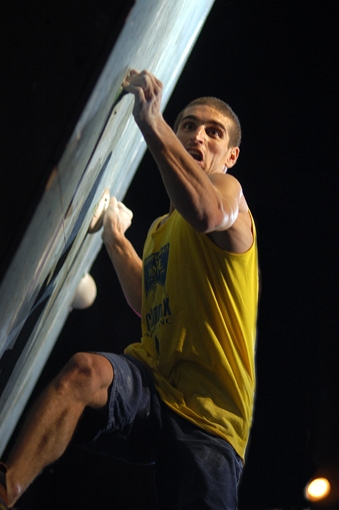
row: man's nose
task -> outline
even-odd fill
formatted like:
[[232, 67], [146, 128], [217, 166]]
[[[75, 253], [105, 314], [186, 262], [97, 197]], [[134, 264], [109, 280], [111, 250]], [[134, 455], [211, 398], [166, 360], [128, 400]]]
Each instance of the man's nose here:
[[192, 135], [192, 140], [197, 141], [201, 143], [204, 141], [205, 135], [205, 131], [203, 126], [198, 126]]

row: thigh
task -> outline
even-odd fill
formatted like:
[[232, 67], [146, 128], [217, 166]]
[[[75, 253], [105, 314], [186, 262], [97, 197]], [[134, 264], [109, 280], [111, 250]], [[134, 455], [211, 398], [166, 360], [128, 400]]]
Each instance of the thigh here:
[[160, 409], [159, 399], [154, 386], [153, 376], [145, 365], [129, 356], [106, 353], [99, 353], [112, 363], [114, 374], [113, 382], [109, 390], [108, 404], [93, 417], [93, 413], [90, 409], [87, 414], [91, 413], [90, 419], [96, 421], [94, 437], [91, 441], [85, 441], [87, 449], [129, 462], [140, 464], [149, 464], [154, 462], [155, 454], [155, 444], [160, 424]]
[[202, 430], [171, 412], [166, 410], [163, 414], [163, 427], [161, 435], [161, 445], [157, 462], [156, 480], [159, 505], [159, 510], [189, 510], [193, 508], [216, 510], [237, 510], [237, 488], [242, 469], [242, 461], [231, 445], [224, 440]]

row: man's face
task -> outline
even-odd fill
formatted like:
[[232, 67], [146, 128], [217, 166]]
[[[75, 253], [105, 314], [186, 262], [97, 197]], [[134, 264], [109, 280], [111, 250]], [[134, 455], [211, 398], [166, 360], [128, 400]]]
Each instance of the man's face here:
[[224, 166], [228, 168], [234, 165], [238, 155], [239, 149], [233, 147], [229, 148], [229, 128], [231, 121], [220, 112], [212, 107], [205, 105], [194, 105], [186, 109], [177, 131], [177, 136], [189, 154], [195, 159], [198, 164], [207, 174], [224, 172]]

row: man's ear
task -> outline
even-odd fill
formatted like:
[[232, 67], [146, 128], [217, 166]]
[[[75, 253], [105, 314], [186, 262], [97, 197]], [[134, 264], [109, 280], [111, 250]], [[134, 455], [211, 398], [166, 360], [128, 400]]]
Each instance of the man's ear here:
[[232, 147], [228, 152], [226, 160], [225, 165], [227, 168], [230, 168], [234, 166], [238, 158], [240, 151], [239, 147]]

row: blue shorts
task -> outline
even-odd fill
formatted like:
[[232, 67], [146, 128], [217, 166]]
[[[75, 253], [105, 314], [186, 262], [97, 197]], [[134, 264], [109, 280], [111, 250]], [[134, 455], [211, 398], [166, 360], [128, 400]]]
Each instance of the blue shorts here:
[[100, 429], [87, 447], [102, 454], [133, 463], [155, 465], [155, 478], [159, 510], [190, 510], [194, 508], [216, 510], [237, 510], [237, 488], [242, 469], [242, 461], [231, 445], [223, 439], [201, 429], [173, 412], [161, 401], [155, 388], [153, 377], [149, 369], [141, 362], [130, 356], [107, 353], [97, 353], [104, 356], [111, 362], [114, 372], [114, 379], [110, 390], [109, 401], [102, 416]]

